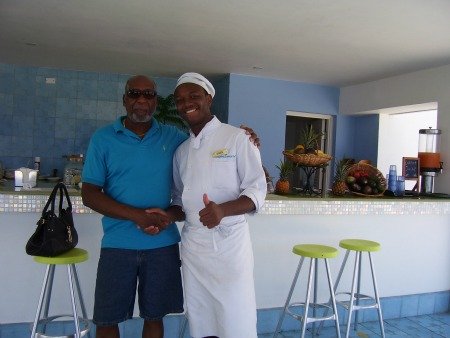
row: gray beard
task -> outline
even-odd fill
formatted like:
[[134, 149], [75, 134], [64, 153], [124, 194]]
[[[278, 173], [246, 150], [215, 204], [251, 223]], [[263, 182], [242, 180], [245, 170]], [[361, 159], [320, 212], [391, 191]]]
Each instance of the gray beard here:
[[145, 123], [150, 121], [151, 119], [151, 115], [147, 115], [143, 117], [132, 113], [129, 117], [131, 120], [132, 121], [136, 123]]

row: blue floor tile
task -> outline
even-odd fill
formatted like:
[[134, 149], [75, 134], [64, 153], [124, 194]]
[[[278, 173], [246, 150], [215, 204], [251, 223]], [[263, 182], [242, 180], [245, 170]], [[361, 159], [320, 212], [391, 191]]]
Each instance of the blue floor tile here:
[[[421, 338], [446, 338], [450, 337], [450, 313], [442, 313], [433, 315], [424, 315], [394, 319], [390, 319], [383, 321], [386, 338], [420, 337]], [[350, 335], [351, 338], [376, 338], [381, 337], [381, 331], [378, 321], [372, 321], [359, 324], [355, 332], [353, 325], [351, 326]], [[313, 337], [324, 338], [336, 338], [336, 332], [334, 327], [325, 327], [320, 331], [320, 335], [316, 335]], [[288, 331], [279, 334], [278, 338], [296, 338], [300, 336], [300, 331]], [[341, 325], [340, 329], [341, 337], [345, 337], [345, 325]], [[257, 338], [270, 338], [274, 334], [260, 334]], [[312, 337], [311, 333], [307, 332], [306, 337]]]

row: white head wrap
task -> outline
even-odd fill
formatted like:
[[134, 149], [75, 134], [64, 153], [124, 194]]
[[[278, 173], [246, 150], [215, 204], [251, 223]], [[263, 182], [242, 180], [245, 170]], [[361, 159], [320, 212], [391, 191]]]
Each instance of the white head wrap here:
[[198, 73], [190, 72], [189, 72], [180, 76], [177, 82], [176, 87], [175, 89], [182, 84], [187, 83], [191, 83], [196, 84], [202, 87], [209, 94], [210, 94], [213, 98], [215, 94], [215, 90], [213, 86], [210, 81], [208, 81], [205, 77]]

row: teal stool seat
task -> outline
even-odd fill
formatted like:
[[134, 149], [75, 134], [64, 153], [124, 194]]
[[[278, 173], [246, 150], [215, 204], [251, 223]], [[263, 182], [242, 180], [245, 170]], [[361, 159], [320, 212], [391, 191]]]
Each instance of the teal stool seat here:
[[[88, 252], [83, 249], [75, 248], [58, 256], [53, 257], [33, 256], [35, 262], [47, 265], [35, 318], [32, 328], [31, 338], [42, 337], [67, 337], [80, 338], [86, 334], [90, 337], [90, 326], [82, 295], [77, 272], [75, 264], [87, 261], [89, 257]], [[56, 265], [67, 265], [68, 282], [70, 291], [72, 312], [71, 314], [60, 314], [49, 317], [49, 310], [55, 270]], [[64, 317], [69, 317], [73, 319], [75, 330], [74, 334], [53, 336], [46, 333], [47, 325], [55, 320]], [[76, 292], [81, 311], [82, 317], [79, 317], [77, 310], [77, 302], [75, 296]]]
[[[279, 333], [286, 313], [298, 320], [302, 323], [301, 337], [304, 338], [306, 333], [306, 327], [308, 323], [312, 323], [313, 327], [313, 336], [315, 329], [315, 323], [320, 322], [322, 323], [327, 320], [332, 320], [335, 322], [337, 338], [340, 337], [339, 322], [333, 284], [331, 277], [328, 259], [335, 258], [338, 254], [338, 250], [333, 247], [315, 244], [298, 244], [293, 247], [292, 252], [300, 257], [300, 261], [297, 267], [283, 310], [280, 315], [278, 323], [273, 336], [275, 338]], [[306, 298], [305, 302], [290, 303], [292, 296], [294, 290], [305, 258], [310, 259], [309, 273], [308, 277]], [[317, 303], [317, 282], [318, 260], [323, 260], [325, 264], [329, 291], [331, 300], [331, 305], [328, 303]], [[317, 309], [324, 309], [333, 311], [332, 315], [318, 315], [316, 312]], [[303, 314], [295, 313], [290, 309], [294, 307], [299, 307], [304, 309]], [[311, 288], [314, 281], [314, 297], [313, 302], [310, 302]], [[310, 315], [310, 308], [312, 308], [312, 315]]]
[[[382, 315], [380, 299], [379, 298], [374, 266], [371, 255], [371, 253], [381, 250], [381, 246], [378, 242], [362, 239], [342, 239], [339, 244], [340, 247], [347, 250], [339, 272], [337, 277], [334, 291], [337, 297], [344, 295], [350, 299], [336, 302], [348, 310], [348, 314], [346, 328], [346, 338], [349, 338], [351, 324], [352, 314], [355, 313], [354, 325], [354, 329], [357, 330], [358, 320], [358, 311], [372, 308], [377, 309], [380, 328], [382, 337], [385, 337], [384, 327]], [[351, 291], [349, 292], [342, 292], [336, 293], [339, 283], [348, 259], [350, 252], [355, 252], [355, 258], [352, 282]], [[373, 289], [373, 296], [366, 295], [361, 293], [361, 274], [363, 253], [367, 254], [369, 259], [371, 274]]]

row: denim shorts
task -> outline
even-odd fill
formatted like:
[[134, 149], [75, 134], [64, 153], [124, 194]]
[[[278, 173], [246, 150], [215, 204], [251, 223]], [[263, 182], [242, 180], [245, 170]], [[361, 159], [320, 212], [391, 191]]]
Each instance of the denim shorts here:
[[98, 265], [95, 295], [93, 322], [99, 326], [111, 326], [132, 318], [133, 314], [136, 291], [138, 289], [138, 298], [140, 317], [146, 320], [159, 320], [169, 313], [183, 313], [183, 295], [180, 268], [181, 264], [178, 244], [155, 249], [143, 250], [135, 250], [108, 248], [102, 248]]

